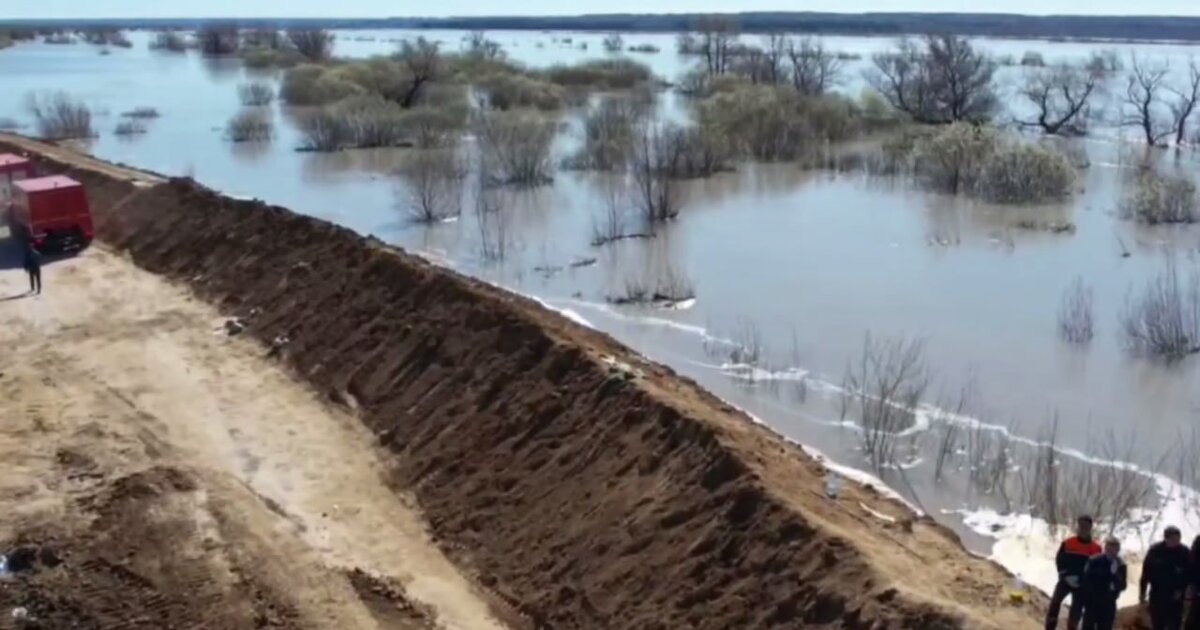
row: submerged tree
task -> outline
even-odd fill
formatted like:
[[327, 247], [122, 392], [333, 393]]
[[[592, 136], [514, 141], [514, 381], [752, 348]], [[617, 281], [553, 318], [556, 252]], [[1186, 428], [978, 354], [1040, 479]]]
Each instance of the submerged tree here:
[[874, 70], [867, 75], [868, 82], [894, 107], [920, 123], [939, 124], [962, 121], [978, 122], [990, 119], [998, 105], [992, 79], [997, 65], [985, 54], [975, 51], [967, 39], [952, 35], [927, 35], [920, 45], [908, 39], [902, 40], [895, 50], [875, 55], [873, 59]]
[[1126, 346], [1135, 353], [1162, 358], [1173, 362], [1200, 351], [1200, 273], [1194, 270], [1185, 277], [1179, 272], [1176, 261], [1169, 255], [1164, 269], [1144, 286], [1140, 295], [1132, 293], [1128, 296], [1121, 320]]
[[[739, 27], [735, 18], [723, 16], [706, 16], [698, 19], [693, 25], [694, 36], [688, 41], [695, 47], [696, 53], [704, 57], [706, 68], [709, 74], [716, 75], [725, 74], [730, 68], [730, 64], [736, 52]], [[685, 48], [682, 38], [680, 48]]]
[[603, 43], [604, 50], [611, 54], [616, 54], [622, 52], [624, 47], [624, 41], [619, 33], [611, 33], [604, 38]]
[[296, 51], [312, 62], [320, 62], [327, 61], [332, 55], [334, 40], [333, 34], [323, 29], [292, 29], [287, 32], [288, 39]]
[[477, 30], [470, 33], [463, 38], [465, 51], [468, 56], [478, 59], [491, 60], [496, 60], [504, 57], [504, 53], [501, 45], [497, 42], [488, 38], [486, 32], [481, 30]]
[[1186, 85], [1182, 88], [1172, 86], [1167, 89], [1176, 97], [1169, 105], [1172, 115], [1175, 134], [1175, 142], [1178, 147], [1188, 141], [1187, 133], [1188, 125], [1200, 99], [1200, 68], [1194, 59], [1189, 64], [1189, 72]]
[[789, 41], [786, 53], [790, 66], [790, 78], [795, 89], [804, 95], [821, 95], [828, 91], [838, 82], [843, 64], [836, 54], [826, 49], [820, 41], [807, 37], [797, 41]]
[[462, 199], [462, 184], [465, 177], [465, 170], [456, 151], [449, 149], [417, 152], [410, 156], [400, 173], [404, 181], [404, 187], [397, 190], [398, 196], [397, 205], [413, 223], [431, 224], [456, 216], [461, 213]]
[[201, 27], [197, 32], [196, 37], [198, 45], [203, 54], [213, 56], [231, 55], [237, 53], [241, 44], [238, 26], [232, 23], [210, 23]]
[[397, 57], [402, 62], [408, 73], [406, 86], [397, 100], [402, 107], [407, 108], [413, 107], [418, 101], [424, 88], [439, 77], [442, 69], [442, 62], [438, 44], [420, 36], [415, 42], [407, 41], [403, 42]]
[[642, 125], [635, 139], [631, 167], [635, 201], [648, 228], [671, 219], [678, 215], [682, 201], [682, 190], [672, 174], [677, 153], [675, 148], [678, 135], [672, 125], [666, 124], [647, 123]]
[[1039, 128], [1045, 133], [1051, 135], [1080, 136], [1086, 134], [1091, 114], [1089, 102], [1104, 77], [1099, 71], [1085, 67], [1069, 65], [1064, 63], [1042, 70], [1029, 73], [1018, 93], [1033, 105], [1037, 113], [1034, 118], [1019, 121], [1022, 126]]
[[1161, 93], [1166, 89], [1166, 78], [1169, 68], [1164, 64], [1149, 64], [1139, 59], [1136, 54], [1131, 54], [1131, 69], [1123, 99], [1124, 111], [1121, 121], [1122, 125], [1139, 128], [1148, 146], [1157, 146], [1170, 136], [1173, 130], [1168, 122], [1164, 119]]

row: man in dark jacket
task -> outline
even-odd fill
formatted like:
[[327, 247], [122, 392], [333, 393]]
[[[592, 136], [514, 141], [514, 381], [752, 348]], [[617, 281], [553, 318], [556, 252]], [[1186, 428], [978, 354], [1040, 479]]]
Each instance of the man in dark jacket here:
[[41, 255], [32, 243], [28, 243], [25, 250], [23, 266], [29, 277], [30, 287], [29, 292], [40, 294], [41, 290], [41, 270], [42, 260]]
[[1079, 592], [1085, 565], [1091, 557], [1102, 553], [1102, 548], [1092, 539], [1093, 519], [1085, 514], [1077, 519], [1076, 535], [1067, 539], [1061, 544], [1056, 556], [1056, 562], [1059, 578], [1053, 593], [1047, 613], [1045, 625], [1046, 630], [1056, 630], [1062, 603], [1067, 596], [1071, 595], [1071, 603], [1068, 615], [1068, 629], [1073, 630], [1078, 628], [1082, 615], [1084, 601]]
[[1139, 603], [1147, 603], [1147, 590], [1149, 586], [1149, 609], [1153, 630], [1181, 630], [1184, 596], [1191, 578], [1191, 562], [1189, 550], [1182, 544], [1180, 529], [1170, 525], [1164, 532], [1164, 540], [1151, 546], [1145, 558], [1139, 588]]
[[1127, 586], [1127, 567], [1119, 556], [1120, 544], [1117, 539], [1110, 537], [1105, 541], [1104, 552], [1089, 559], [1085, 564], [1080, 591], [1085, 607], [1082, 630], [1112, 630], [1115, 621], [1118, 598]]

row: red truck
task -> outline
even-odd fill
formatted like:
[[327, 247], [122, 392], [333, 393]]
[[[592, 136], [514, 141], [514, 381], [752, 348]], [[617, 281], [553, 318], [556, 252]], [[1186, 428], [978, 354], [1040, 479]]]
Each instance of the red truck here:
[[90, 243], [94, 236], [94, 228], [86, 191], [82, 184], [66, 176], [57, 175], [16, 181], [12, 185], [13, 192], [9, 220], [11, 232], [16, 237], [30, 241], [40, 250], [56, 250], [79, 249]]

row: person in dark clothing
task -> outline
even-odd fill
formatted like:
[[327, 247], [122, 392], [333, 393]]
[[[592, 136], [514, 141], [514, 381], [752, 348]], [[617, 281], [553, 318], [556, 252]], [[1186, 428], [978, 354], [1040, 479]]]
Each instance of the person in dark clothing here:
[[1187, 619], [1185, 625], [1186, 630], [1200, 630], [1200, 534], [1193, 539], [1190, 555], [1191, 559], [1190, 591], [1190, 604]]
[[1119, 556], [1120, 544], [1118, 540], [1110, 537], [1105, 541], [1104, 552], [1091, 557], [1085, 564], [1080, 591], [1085, 608], [1082, 630], [1112, 630], [1116, 616], [1118, 598], [1127, 586], [1127, 567]]
[[26, 245], [23, 266], [29, 277], [30, 287], [29, 292], [41, 294], [41, 274], [42, 258], [40, 253], [32, 243]]
[[1192, 577], [1190, 552], [1182, 543], [1180, 530], [1173, 525], [1164, 530], [1164, 540], [1152, 545], [1146, 555], [1139, 587], [1139, 603], [1147, 604], [1147, 588], [1149, 588], [1149, 610], [1153, 630], [1181, 630], [1184, 596]]
[[1061, 544], [1056, 556], [1056, 562], [1059, 578], [1052, 595], [1046, 617], [1045, 626], [1046, 630], [1056, 630], [1062, 604], [1067, 596], [1071, 596], [1071, 603], [1068, 615], [1068, 629], [1074, 630], [1078, 628], [1082, 615], [1084, 603], [1079, 591], [1085, 565], [1091, 557], [1102, 553], [1102, 548], [1092, 539], [1093, 519], [1085, 514], [1077, 519], [1076, 535], [1067, 539]]

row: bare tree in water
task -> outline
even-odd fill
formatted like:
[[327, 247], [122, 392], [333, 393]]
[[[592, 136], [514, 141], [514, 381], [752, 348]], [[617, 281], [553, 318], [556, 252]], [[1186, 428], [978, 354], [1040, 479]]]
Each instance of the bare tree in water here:
[[1121, 121], [1122, 125], [1139, 128], [1148, 146], [1158, 146], [1174, 131], [1164, 117], [1162, 111], [1162, 93], [1166, 87], [1167, 65], [1159, 63], [1148, 63], [1131, 53], [1131, 69], [1122, 99], [1124, 111]]
[[1064, 293], [1058, 315], [1058, 327], [1060, 338], [1070, 343], [1082, 344], [1091, 341], [1094, 335], [1093, 308], [1093, 291], [1091, 287], [1086, 285], [1081, 277], [1076, 277]]
[[862, 353], [856, 362], [848, 365], [842, 386], [843, 394], [843, 416], [853, 410], [857, 412], [861, 434], [861, 447], [873, 469], [878, 471], [896, 464], [896, 448], [903, 431], [914, 424], [914, 415], [930, 382], [930, 374], [924, 361], [924, 341], [916, 339], [875, 340], [869, 334], [864, 341]]
[[1039, 128], [1048, 135], [1081, 136], [1086, 134], [1091, 115], [1090, 101], [1105, 76], [1099, 70], [1063, 63], [1043, 69], [1030, 71], [1018, 93], [1033, 105], [1037, 113], [1034, 118], [1019, 121], [1022, 126]]
[[803, 95], [823, 95], [839, 81], [843, 63], [834, 52], [827, 50], [820, 41], [806, 36], [798, 41], [789, 41], [786, 52], [790, 68], [790, 78], [795, 89]]
[[323, 29], [292, 29], [287, 32], [288, 39], [294, 48], [309, 61], [320, 62], [328, 60], [332, 55], [334, 40], [333, 34]]
[[692, 29], [696, 34], [690, 41], [694, 42], [697, 51], [705, 60], [705, 67], [710, 75], [721, 75], [726, 73], [729, 69], [731, 61], [736, 51], [739, 27], [735, 18], [724, 16], [704, 16], [695, 21]]
[[1189, 62], [1187, 82], [1182, 88], [1171, 86], [1167, 88], [1175, 97], [1169, 105], [1172, 115], [1176, 146], [1181, 146], [1188, 141], [1187, 131], [1190, 120], [1200, 100], [1200, 67], [1194, 59]]
[[901, 40], [895, 50], [877, 54], [873, 58], [874, 69], [867, 73], [867, 80], [893, 107], [907, 114], [918, 123], [939, 124], [962, 121], [978, 122], [990, 119], [999, 104], [992, 81], [997, 64], [985, 54], [976, 51], [966, 38], [953, 35], [927, 35], [920, 45], [909, 39]]

